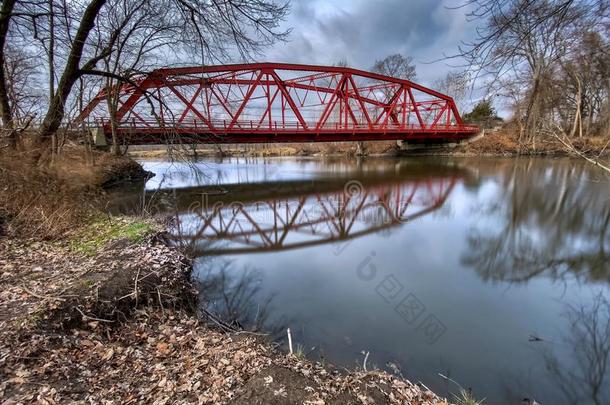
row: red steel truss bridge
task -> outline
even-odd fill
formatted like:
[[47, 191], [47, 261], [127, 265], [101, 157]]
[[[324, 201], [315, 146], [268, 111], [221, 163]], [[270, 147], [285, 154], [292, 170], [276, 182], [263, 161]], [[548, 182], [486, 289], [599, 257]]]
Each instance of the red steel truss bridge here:
[[458, 175], [413, 179], [364, 187], [359, 181], [350, 181], [338, 190], [267, 199], [257, 201], [208, 204], [192, 203], [183, 208], [176, 232], [175, 238], [191, 250], [195, 256], [237, 254], [276, 251], [309, 247], [331, 243], [338, 243], [334, 248], [341, 249], [341, 243], [369, 234], [387, 230], [431, 213], [442, 206], [458, 181]]
[[[464, 125], [453, 98], [410, 81], [345, 67], [336, 67], [273, 63], [255, 63], [215, 66], [182, 67], [158, 69], [136, 78], [132, 82], [109, 90], [103, 89], [86, 106], [73, 124], [85, 123], [101, 129], [106, 138], [111, 137], [113, 121], [115, 133], [122, 142], [134, 144], [175, 142], [188, 143], [243, 143], [405, 140], [411, 142], [454, 142], [473, 137], [479, 132], [477, 127]], [[112, 118], [108, 111], [108, 100], [119, 101]]]

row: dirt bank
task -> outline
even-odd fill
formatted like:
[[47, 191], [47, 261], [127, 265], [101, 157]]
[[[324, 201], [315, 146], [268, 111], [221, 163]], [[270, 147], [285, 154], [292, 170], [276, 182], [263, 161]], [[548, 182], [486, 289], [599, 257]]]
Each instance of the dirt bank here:
[[158, 224], [132, 219], [107, 218], [93, 222], [57, 242], [0, 237], [0, 403], [63, 403], [73, 401], [93, 403], [133, 403], [342, 404], [432, 404], [445, 402], [423, 387], [382, 372], [344, 372], [276, 351], [264, 337], [247, 333], [226, 333], [207, 325], [196, 317], [195, 294], [189, 280], [191, 264], [179, 251], [167, 245]]
[[[441, 147], [430, 150], [421, 149], [407, 150], [398, 155], [412, 153], [472, 157], [481, 156], [567, 156], [575, 154], [556, 138], [539, 139], [535, 144], [529, 143], [519, 143], [517, 136], [513, 132], [502, 130], [488, 131], [471, 141], [445, 147]], [[601, 137], [584, 137], [571, 140], [574, 148], [589, 157], [610, 157], [610, 139]]]

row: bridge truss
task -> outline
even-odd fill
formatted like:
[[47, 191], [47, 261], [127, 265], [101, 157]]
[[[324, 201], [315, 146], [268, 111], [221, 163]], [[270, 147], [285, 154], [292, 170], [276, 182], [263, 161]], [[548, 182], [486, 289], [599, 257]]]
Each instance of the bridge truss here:
[[[114, 131], [125, 143], [155, 143], [173, 139], [183, 142], [214, 143], [307, 142], [343, 141], [398, 140], [441, 142], [457, 141], [475, 136], [479, 128], [463, 124], [455, 103], [451, 97], [409, 81], [351, 68], [268, 63], [256, 63], [216, 66], [202, 66], [158, 69], [115, 88], [101, 90], [81, 112], [74, 124], [86, 122], [91, 126], [100, 126], [107, 137]], [[118, 107], [113, 115], [108, 112], [108, 100], [117, 100]]]

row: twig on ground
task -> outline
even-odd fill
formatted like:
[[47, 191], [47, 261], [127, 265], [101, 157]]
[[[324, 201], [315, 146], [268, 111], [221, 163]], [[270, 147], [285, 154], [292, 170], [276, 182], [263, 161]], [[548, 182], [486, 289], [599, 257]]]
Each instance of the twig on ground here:
[[43, 295], [35, 293], [24, 286], [21, 286], [21, 289], [28, 294], [40, 299], [44, 300], [48, 300], [65, 301], [65, 298], [60, 297], [56, 297], [47, 295]]
[[225, 332], [233, 333], [237, 331], [234, 327], [231, 326], [219, 319], [211, 313], [205, 309], [202, 309], [203, 313]]
[[140, 272], [140, 268], [138, 268], [134, 283], [135, 302], [136, 307], [138, 304], [138, 280]]
[[161, 295], [159, 287], [157, 287], [157, 293], [160, 307], [163, 315], [165, 314], [164, 308], [162, 302]]
[[571, 142], [567, 141], [555, 133], [552, 134], [571, 152], [577, 155], [592, 164], [599, 167], [604, 170], [610, 173], [610, 167], [606, 166], [602, 164], [597, 160], [592, 159], [587, 156], [574, 147]]
[[90, 320], [108, 323], [114, 323], [114, 320], [111, 320], [94, 317], [87, 315], [84, 313], [83, 313], [81, 309], [77, 307], [74, 308], [85, 318], [85, 319]]

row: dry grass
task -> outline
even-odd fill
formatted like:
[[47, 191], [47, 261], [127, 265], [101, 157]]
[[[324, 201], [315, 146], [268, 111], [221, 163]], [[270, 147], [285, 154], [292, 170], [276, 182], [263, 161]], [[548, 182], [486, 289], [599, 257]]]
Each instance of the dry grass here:
[[5, 233], [15, 236], [48, 240], [60, 238], [82, 226], [97, 209], [102, 192], [101, 187], [125, 178], [142, 176], [143, 170], [137, 163], [127, 158], [117, 157], [101, 152], [90, 152], [78, 145], [68, 145], [57, 155], [43, 164], [32, 160], [27, 150], [12, 151], [4, 149], [0, 154], [0, 234]]
[[[297, 154], [306, 155], [339, 155], [357, 155], [357, 144], [354, 142], [325, 142], [323, 143], [297, 144], [289, 144], [298, 151]], [[362, 143], [364, 153], [368, 155], [384, 154], [397, 149], [397, 145], [395, 141], [367, 141]]]
[[497, 155], [508, 154], [510, 155], [517, 154], [519, 150], [519, 144], [517, 138], [509, 132], [505, 131], [495, 131], [486, 133], [483, 137], [459, 147], [471, 153], [480, 154], [492, 154]]
[[91, 193], [83, 189], [73, 187], [49, 173], [26, 162], [15, 159], [6, 159], [4, 155], [0, 167], [0, 183], [2, 190], [0, 197], [0, 222], [5, 233], [26, 237], [31, 237], [43, 239], [56, 239], [66, 234], [85, 220], [92, 199]]
[[59, 180], [69, 185], [73, 188], [83, 189], [104, 187], [123, 180], [131, 178], [140, 178], [143, 174], [143, 170], [138, 163], [128, 158], [100, 151], [89, 151], [79, 145], [72, 144], [63, 147], [60, 155], [56, 156], [45, 170]]
[[[507, 155], [505, 156], [524, 155], [566, 156], [571, 152], [555, 137], [544, 136], [540, 135], [536, 140], [535, 145], [531, 142], [519, 142], [517, 131], [511, 128], [494, 131], [488, 131], [482, 137], [458, 146], [449, 152], [460, 155], [475, 156], [489, 155], [494, 156]], [[608, 156], [610, 153], [610, 139], [606, 137], [584, 137], [582, 138], [576, 138], [572, 140], [575, 149], [587, 156], [595, 157], [602, 156]]]

